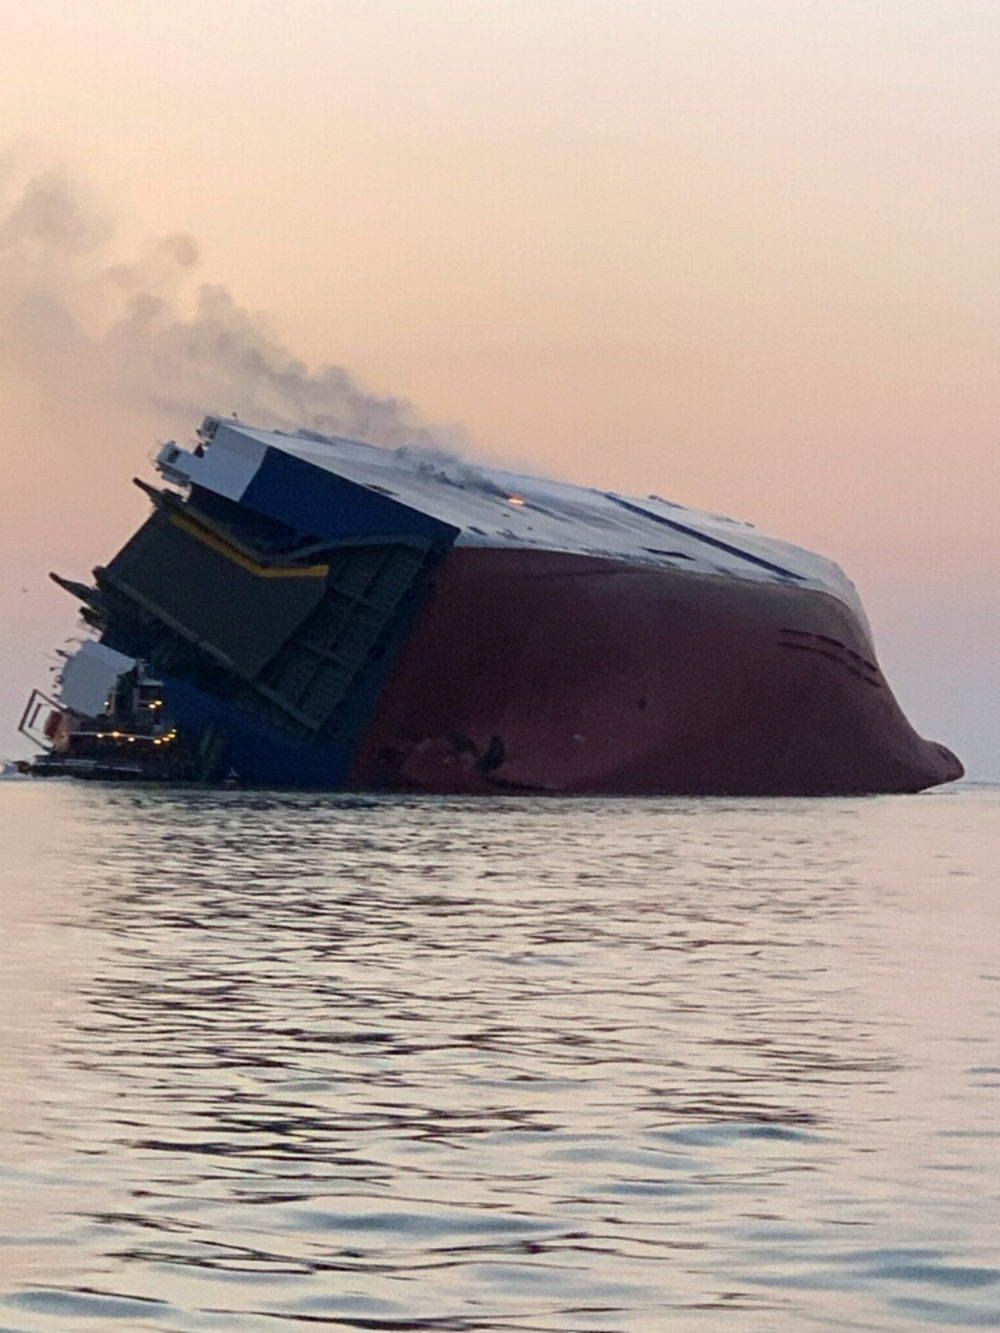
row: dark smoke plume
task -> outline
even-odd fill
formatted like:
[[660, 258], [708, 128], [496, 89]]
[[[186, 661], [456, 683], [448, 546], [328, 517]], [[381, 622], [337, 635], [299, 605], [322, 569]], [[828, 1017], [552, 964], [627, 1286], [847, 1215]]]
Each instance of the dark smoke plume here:
[[312, 370], [291, 354], [261, 316], [242, 308], [222, 285], [199, 282], [200, 254], [196, 240], [179, 231], [156, 240], [135, 262], [123, 263], [113, 257], [114, 227], [64, 171], [46, 171], [18, 183], [8, 161], [0, 172], [0, 309], [10, 358], [26, 375], [59, 380], [61, 392], [86, 404], [149, 413], [159, 431], [186, 432], [207, 412], [233, 413], [257, 425], [340, 434], [396, 447], [437, 448], [461, 443], [456, 429], [423, 426], [407, 400], [367, 392], [346, 368], [330, 364]]
[[0, 149], [0, 455], [4, 463], [0, 494], [0, 755], [25, 752], [14, 730], [30, 688], [47, 680], [50, 651], [70, 633], [77, 608], [45, 575], [51, 569], [87, 581], [89, 569], [108, 559], [145, 516], [148, 502], [128, 480], [145, 465], [158, 440], [188, 437], [206, 413], [238, 416], [256, 425], [349, 436], [408, 450], [446, 467], [445, 449], [461, 443], [460, 431], [424, 427], [407, 401], [367, 392], [346, 369], [332, 365], [312, 370], [291, 354], [263, 317], [242, 308], [224, 288], [201, 279], [199, 245], [186, 232], [170, 232], [125, 261], [108, 215], [65, 171], [25, 169], [24, 149]]

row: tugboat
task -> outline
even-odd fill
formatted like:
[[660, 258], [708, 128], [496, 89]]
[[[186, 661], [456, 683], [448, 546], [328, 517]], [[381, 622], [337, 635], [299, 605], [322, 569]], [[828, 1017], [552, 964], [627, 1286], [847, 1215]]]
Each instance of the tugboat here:
[[67, 660], [59, 681], [60, 695], [58, 702], [37, 689], [32, 692], [19, 724], [19, 732], [43, 751], [31, 763], [19, 762], [17, 771], [39, 777], [64, 776], [118, 780], [167, 780], [194, 775], [194, 768], [178, 736], [178, 730], [164, 712], [163, 682], [151, 676], [143, 662], [130, 659], [95, 641], [87, 641]]

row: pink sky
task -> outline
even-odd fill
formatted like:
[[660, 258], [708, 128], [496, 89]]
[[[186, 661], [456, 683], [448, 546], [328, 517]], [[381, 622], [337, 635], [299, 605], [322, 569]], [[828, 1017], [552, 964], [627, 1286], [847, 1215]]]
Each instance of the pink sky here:
[[[204, 410], [237, 411], [249, 420], [308, 415], [334, 391], [307, 376], [323, 365], [347, 367], [368, 390], [414, 404], [377, 421], [458, 423], [471, 452], [586, 482], [663, 495], [740, 517], [836, 558], [860, 587], [890, 681], [918, 728], [958, 750], [974, 776], [1000, 777], [1000, 534], [995, 440], [1000, 402], [1000, 104], [1000, 7], [966, 0], [660, 0], [309, 0], [138, 4], [117, 0], [40, 0], [4, 17], [9, 69], [0, 94], [0, 376], [5, 481], [0, 494], [0, 754], [17, 750], [12, 731], [22, 694], [48, 677], [44, 653], [75, 631], [74, 605], [45, 582], [49, 567], [77, 577], [110, 556], [145, 510], [129, 477], [147, 473], [154, 439], [188, 435]], [[261, 365], [283, 373], [263, 384]]]

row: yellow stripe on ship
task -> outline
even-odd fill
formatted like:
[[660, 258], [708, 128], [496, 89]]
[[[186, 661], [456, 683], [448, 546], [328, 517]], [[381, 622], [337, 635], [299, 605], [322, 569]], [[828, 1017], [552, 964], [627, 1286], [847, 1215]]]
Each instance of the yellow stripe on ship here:
[[247, 571], [260, 578], [324, 578], [329, 572], [329, 564], [307, 566], [288, 565], [282, 566], [265, 566], [253, 560], [219, 535], [203, 527], [189, 518], [179, 514], [171, 514], [168, 519], [172, 524]]

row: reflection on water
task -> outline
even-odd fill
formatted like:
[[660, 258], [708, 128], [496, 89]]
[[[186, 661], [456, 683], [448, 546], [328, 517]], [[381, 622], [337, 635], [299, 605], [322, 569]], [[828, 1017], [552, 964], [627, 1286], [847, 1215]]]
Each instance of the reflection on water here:
[[4, 1064], [0, 1103], [0, 1329], [274, 1330], [315, 1328], [440, 1330], [885, 1329], [1000, 1326], [1000, 1012], [996, 867], [1000, 862], [1000, 791], [971, 787], [924, 797], [838, 801], [456, 801], [111, 789], [25, 782], [0, 788], [4, 929], [0, 952]]

